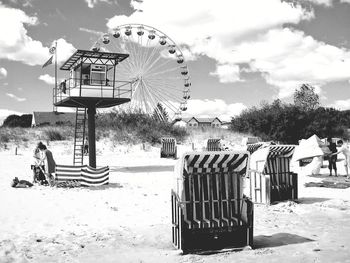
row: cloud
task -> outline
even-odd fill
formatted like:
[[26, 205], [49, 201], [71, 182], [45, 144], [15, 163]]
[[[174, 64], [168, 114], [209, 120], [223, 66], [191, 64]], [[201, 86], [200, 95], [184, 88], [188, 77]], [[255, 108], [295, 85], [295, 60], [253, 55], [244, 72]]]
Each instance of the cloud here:
[[[291, 96], [295, 89], [304, 82], [321, 87], [327, 83], [350, 78], [350, 52], [344, 48], [339, 48], [317, 40], [301, 31], [288, 28], [285, 24], [297, 24], [314, 18], [313, 9], [304, 7], [297, 2], [292, 4], [279, 0], [235, 0], [217, 0], [214, 6], [211, 1], [195, 1], [179, 0], [175, 6], [171, 0], [138, 1], [134, 0], [130, 3], [136, 11], [129, 16], [118, 15], [108, 20], [107, 27], [113, 28], [119, 25], [129, 23], [139, 23], [152, 25], [170, 36], [179, 45], [184, 47], [192, 57], [207, 56], [216, 61], [216, 70], [210, 73], [224, 83], [242, 81], [240, 64], [248, 65], [249, 71], [260, 73], [267, 83], [275, 87], [279, 98]], [[317, 4], [330, 5], [333, 1], [327, 0], [312, 0]]]
[[38, 22], [37, 17], [33, 16], [29, 16], [25, 14], [22, 10], [11, 8], [5, 7], [0, 1], [0, 16], [2, 20], [7, 22], [0, 23], [0, 59], [7, 59], [15, 61], [19, 61], [29, 65], [39, 65], [44, 60], [46, 55], [48, 52], [48, 48], [45, 48], [40, 41], [33, 40], [32, 38], [27, 35], [27, 31], [25, 26], [35, 26]]
[[218, 117], [222, 120], [227, 121], [231, 120], [231, 117], [239, 115], [243, 110], [247, 108], [243, 103], [236, 103], [228, 104], [223, 100], [219, 99], [209, 100], [208, 99], [202, 100], [196, 99], [192, 99], [188, 101], [188, 107], [187, 111], [183, 113], [183, 117], [193, 117], [191, 116], [200, 117]]
[[[41, 42], [33, 39], [29, 36], [26, 27], [29, 26], [34, 26], [38, 24], [38, 18], [34, 16], [29, 16], [21, 10], [7, 7], [0, 2], [0, 18], [7, 23], [0, 23], [0, 59], [6, 59], [14, 61], [18, 61], [31, 66], [40, 65], [44, 64], [50, 56], [48, 47], [44, 47]], [[61, 38], [58, 41], [58, 62], [62, 61], [68, 57], [68, 53], [72, 54], [71, 50], [75, 48], [65, 40]]]
[[7, 70], [5, 68], [1, 67], [0, 68], [0, 79], [3, 79], [7, 77]]
[[[136, 11], [129, 16], [120, 15], [115, 16], [108, 20], [107, 25], [110, 29], [122, 24], [133, 23], [139, 23], [151, 25], [168, 34], [179, 46], [183, 47], [188, 51], [184, 55], [190, 54], [191, 57], [205, 55], [213, 59], [217, 62], [216, 70], [211, 75], [217, 76], [221, 82], [227, 83], [241, 81], [239, 64], [237, 60], [241, 51], [236, 51], [236, 47], [245, 44], [254, 43], [258, 37], [263, 35], [277, 28], [282, 28], [286, 23], [291, 24], [297, 24], [303, 20], [311, 20], [314, 16], [312, 10], [307, 10], [298, 4], [293, 4], [278, 0], [268, 0], [264, 1], [258, 0], [218, 0], [214, 6], [210, 1], [193, 0], [195, 1], [179, 0], [175, 6], [171, 0], [138, 1], [134, 0], [130, 2]], [[250, 55], [248, 62], [253, 59]], [[187, 6], [184, 10], [183, 6]]]
[[109, 0], [85, 0], [86, 4], [87, 3], [89, 8], [94, 8], [95, 6], [96, 5], [100, 3], [106, 3], [111, 4], [115, 3], [113, 4], [118, 4], [118, 1], [114, 0], [115, 1]]
[[44, 81], [46, 84], [53, 85], [55, 84], [55, 78], [47, 74], [43, 75], [40, 75], [38, 79]]
[[18, 97], [15, 95], [11, 93], [6, 93], [7, 96], [11, 98], [17, 100], [15, 101], [21, 102], [26, 101], [26, 98], [22, 98]]
[[17, 115], [21, 115], [24, 113], [19, 112], [6, 109], [0, 109], [0, 125], [2, 125], [4, 120], [10, 115], [14, 115], [13, 114]]
[[239, 77], [240, 70], [238, 65], [225, 64], [223, 65], [218, 65], [217, 64], [216, 69], [214, 72], [210, 72], [210, 75], [218, 77], [220, 82], [223, 83], [227, 83], [241, 81], [240, 76]]
[[330, 104], [326, 107], [330, 107], [340, 110], [350, 110], [350, 99], [346, 99], [348, 100], [337, 100], [332, 104]]
[[[65, 39], [61, 38], [57, 40], [57, 57], [58, 63], [61, 63], [66, 61], [76, 50], [76, 49], [72, 44], [67, 42]], [[48, 59], [47, 57], [46, 59]]]
[[235, 58], [231, 59], [237, 63], [248, 63], [253, 71], [260, 72], [269, 84], [276, 86], [279, 90], [279, 98], [287, 97], [291, 95], [297, 87], [304, 83], [308, 83], [312, 85], [320, 87], [328, 82], [346, 80], [350, 78], [350, 52], [346, 50], [316, 40], [310, 36], [306, 36], [303, 32], [296, 30], [292, 30], [288, 28], [278, 29], [270, 30], [266, 33], [256, 38], [254, 42], [245, 42], [235, 47]]
[[92, 34], [98, 36], [100, 36], [104, 34], [104, 32], [98, 31], [91, 29], [80, 27], [79, 30], [83, 32], [88, 32], [86, 33]]
[[[318, 5], [322, 5], [326, 7], [331, 7], [333, 5], [334, 1], [335, 0], [305, 0], [308, 2]], [[350, 3], [350, 0], [340, 0], [341, 3]]]
[[332, 6], [333, 2], [333, 0], [306, 0], [306, 1], [314, 4], [321, 5], [328, 7]]

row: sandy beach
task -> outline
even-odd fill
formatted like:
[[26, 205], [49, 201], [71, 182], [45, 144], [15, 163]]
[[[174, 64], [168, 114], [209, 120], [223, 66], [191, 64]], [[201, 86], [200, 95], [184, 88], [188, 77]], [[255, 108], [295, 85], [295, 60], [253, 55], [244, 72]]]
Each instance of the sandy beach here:
[[[104, 143], [98, 143], [97, 165], [110, 165], [110, 185], [93, 188], [74, 188], [70, 189], [36, 186], [26, 189], [10, 188], [10, 181], [16, 176], [20, 179], [32, 180], [32, 173], [30, 169], [32, 149], [19, 147], [15, 156], [13, 147], [0, 151], [0, 193], [0, 262], [258, 262], [350, 262], [350, 189], [341, 189], [318, 187], [304, 187], [305, 182], [318, 182], [328, 177], [328, 169], [321, 169], [321, 175], [316, 178], [303, 175], [303, 170], [299, 174], [299, 198], [297, 202], [287, 201], [270, 206], [254, 205], [254, 248], [245, 250], [205, 255], [183, 255], [171, 245], [171, 210], [170, 195], [174, 165], [176, 160], [159, 158], [159, 148], [148, 146], [144, 151], [142, 145], [128, 146], [115, 146]], [[71, 164], [72, 155], [70, 143], [50, 142], [50, 147], [58, 164]], [[189, 150], [190, 146], [179, 145], [179, 153]], [[340, 174], [344, 173], [343, 167], [339, 165]]]

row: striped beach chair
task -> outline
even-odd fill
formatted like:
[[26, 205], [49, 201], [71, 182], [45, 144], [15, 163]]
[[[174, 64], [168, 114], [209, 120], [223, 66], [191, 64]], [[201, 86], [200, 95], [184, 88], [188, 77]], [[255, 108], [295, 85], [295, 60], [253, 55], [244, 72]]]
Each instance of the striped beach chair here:
[[163, 158], [169, 158], [171, 157], [175, 159], [177, 158], [177, 148], [176, 139], [174, 138], [162, 138], [161, 140], [161, 144], [160, 157]]
[[251, 154], [263, 146], [263, 145], [262, 141], [261, 143], [257, 143], [249, 144], [247, 146], [247, 151], [251, 152], [249, 153]]
[[207, 142], [207, 151], [219, 151], [223, 150], [221, 148], [221, 139], [208, 139]]
[[87, 165], [78, 166], [66, 165], [56, 165], [55, 176], [56, 181], [56, 185], [64, 187], [64, 185], [70, 186], [74, 185], [75, 186], [99, 186], [104, 185], [109, 183], [109, 168], [108, 166], [100, 168], [93, 168]]
[[172, 241], [175, 247], [186, 253], [190, 252], [218, 250], [226, 248], [239, 248], [253, 245], [253, 204], [248, 198], [243, 195], [243, 176], [246, 174], [250, 156], [248, 152], [236, 152], [226, 151], [224, 152], [195, 152], [185, 153], [177, 163], [174, 174], [174, 185], [172, 191]]
[[297, 174], [290, 171], [290, 164], [293, 153], [294, 153], [295, 145], [272, 145], [265, 148], [258, 149], [251, 155], [251, 159], [249, 173], [249, 195], [253, 201], [253, 202], [258, 203], [270, 204], [277, 201], [289, 200], [297, 199], [298, 194], [297, 179]]
[[271, 141], [269, 142], [261, 142], [249, 144], [247, 144], [247, 151], [251, 152], [249, 153], [251, 154], [257, 150], [261, 148], [266, 147], [271, 145], [275, 145], [277, 144]]

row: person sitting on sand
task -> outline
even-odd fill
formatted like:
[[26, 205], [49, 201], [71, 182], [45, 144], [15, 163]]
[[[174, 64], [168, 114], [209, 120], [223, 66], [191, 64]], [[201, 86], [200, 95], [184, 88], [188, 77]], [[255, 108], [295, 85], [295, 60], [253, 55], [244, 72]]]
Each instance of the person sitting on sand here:
[[11, 187], [18, 188], [26, 188], [31, 187], [34, 185], [28, 181], [24, 180], [20, 180], [16, 177], [12, 180]]
[[330, 154], [332, 155], [336, 155], [340, 153], [344, 153], [343, 154], [345, 158], [344, 163], [347, 179], [350, 179], [348, 171], [348, 164], [350, 164], [350, 151], [346, 144], [345, 146], [342, 140], [338, 140], [337, 143], [340, 147], [340, 148], [337, 152]]
[[336, 178], [337, 176], [337, 168], [336, 164], [337, 160], [337, 156], [336, 154], [334, 155], [337, 151], [336, 145], [333, 141], [332, 143], [332, 138], [328, 137], [327, 139], [328, 145], [329, 150], [332, 152], [329, 156], [329, 164], [328, 169], [329, 167], [330, 175], [328, 176], [332, 176], [332, 169], [334, 169]]
[[45, 176], [48, 178], [46, 178], [50, 185], [52, 185], [53, 181], [54, 178], [52, 174], [55, 173], [56, 164], [51, 151], [47, 149], [46, 145], [45, 145], [41, 142], [39, 142], [38, 145], [39, 150], [41, 151], [43, 155], [43, 159], [45, 164]]

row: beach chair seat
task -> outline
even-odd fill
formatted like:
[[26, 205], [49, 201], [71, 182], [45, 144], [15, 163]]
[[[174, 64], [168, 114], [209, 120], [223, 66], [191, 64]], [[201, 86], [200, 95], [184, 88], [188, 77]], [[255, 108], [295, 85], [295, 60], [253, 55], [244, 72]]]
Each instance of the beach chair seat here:
[[108, 166], [100, 168], [94, 168], [87, 165], [78, 166], [68, 165], [56, 165], [55, 176], [55, 180], [57, 185], [63, 185], [67, 184], [69, 186], [98, 186], [105, 185], [109, 183], [109, 168]]
[[160, 157], [163, 158], [172, 158], [176, 159], [177, 157], [177, 148], [176, 139], [174, 138], [162, 138], [161, 140], [161, 144]]
[[251, 159], [249, 173], [248, 195], [249, 195], [254, 203], [259, 203], [270, 204], [277, 201], [294, 200], [298, 198], [297, 174], [290, 170], [290, 163], [296, 145], [272, 145], [265, 148], [259, 149], [251, 155]]
[[224, 152], [195, 152], [185, 153], [177, 163], [174, 174], [174, 185], [171, 193], [172, 207], [172, 239], [173, 245], [184, 253], [193, 252], [218, 250], [228, 248], [240, 248], [253, 245], [253, 204], [248, 198], [243, 195], [243, 177], [247, 171], [249, 159], [249, 152], [236, 152], [226, 151]]
[[212, 138], [207, 140], [207, 151], [220, 151], [222, 150], [221, 145], [221, 139], [212, 139]]

